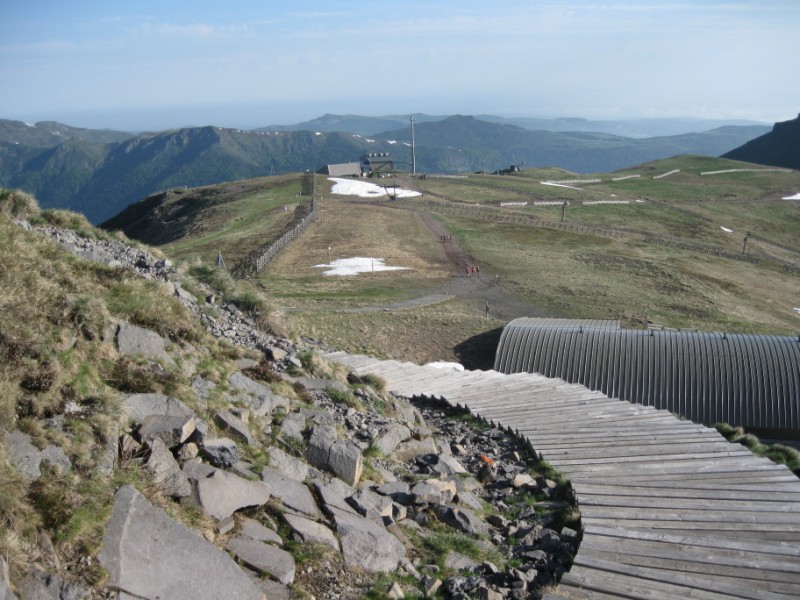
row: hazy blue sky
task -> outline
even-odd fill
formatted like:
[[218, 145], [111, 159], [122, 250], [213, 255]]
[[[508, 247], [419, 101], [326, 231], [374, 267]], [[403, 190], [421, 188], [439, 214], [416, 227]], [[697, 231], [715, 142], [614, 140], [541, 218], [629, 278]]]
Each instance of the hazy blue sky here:
[[0, 118], [27, 120], [55, 119], [76, 125], [134, 130], [210, 124], [245, 128], [302, 121], [329, 112], [374, 115], [411, 113], [616, 118], [679, 116], [755, 119], [770, 122], [795, 118], [800, 108], [800, 0], [669, 0], [475, 1], [471, 0], [317, 1], [194, 0], [190, 1], [0, 0]]

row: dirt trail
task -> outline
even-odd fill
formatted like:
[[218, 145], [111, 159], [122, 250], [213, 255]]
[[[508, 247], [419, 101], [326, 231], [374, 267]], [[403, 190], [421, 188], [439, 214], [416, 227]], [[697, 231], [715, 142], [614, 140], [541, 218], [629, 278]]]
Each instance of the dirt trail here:
[[496, 275], [486, 273], [485, 269], [480, 273], [467, 276], [465, 269], [477, 264], [477, 260], [463, 249], [456, 238], [451, 238], [446, 226], [429, 213], [417, 212], [417, 216], [426, 229], [440, 242], [444, 254], [451, 268], [452, 277], [434, 294], [396, 305], [381, 307], [368, 307], [356, 310], [365, 312], [374, 310], [400, 308], [439, 302], [451, 297], [456, 297], [474, 300], [476, 313], [484, 315], [488, 305], [489, 315], [501, 320], [509, 320], [523, 316], [552, 316], [545, 311], [515, 298], [503, 290]]

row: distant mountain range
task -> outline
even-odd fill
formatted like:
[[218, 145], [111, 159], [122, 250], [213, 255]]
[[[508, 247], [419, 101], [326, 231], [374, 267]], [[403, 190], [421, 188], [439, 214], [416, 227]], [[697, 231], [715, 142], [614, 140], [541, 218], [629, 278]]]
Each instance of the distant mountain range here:
[[776, 123], [771, 131], [725, 154], [725, 158], [766, 165], [796, 169], [800, 169], [800, 114], [797, 119]]
[[[44, 208], [66, 208], [84, 213], [94, 223], [102, 222], [144, 196], [163, 189], [182, 186], [192, 187], [232, 180], [318, 168], [326, 164], [356, 161], [366, 152], [391, 152], [399, 169], [411, 170], [410, 129], [407, 117], [368, 117], [327, 115], [287, 131], [272, 127], [249, 131], [206, 126], [135, 135], [109, 130], [85, 130], [49, 121], [30, 125], [18, 121], [0, 120], [0, 186], [23, 189], [35, 195]], [[701, 132], [636, 139], [603, 132], [534, 130], [515, 125], [508, 120], [461, 116], [439, 117], [415, 115], [417, 172], [456, 172], [495, 171], [513, 163], [529, 167], [555, 166], [579, 173], [606, 172], [679, 154], [721, 155], [769, 131], [764, 125], [728, 125]], [[569, 120], [573, 128], [590, 127], [596, 122]], [[368, 123], [384, 132], [373, 134]]]

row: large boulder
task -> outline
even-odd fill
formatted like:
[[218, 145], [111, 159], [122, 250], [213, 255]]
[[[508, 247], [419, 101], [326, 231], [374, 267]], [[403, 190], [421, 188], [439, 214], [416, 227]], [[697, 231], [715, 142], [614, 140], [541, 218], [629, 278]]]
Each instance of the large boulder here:
[[363, 469], [363, 457], [360, 448], [352, 442], [348, 440], [338, 440], [331, 446], [328, 461], [328, 469], [344, 481], [350, 485], [356, 485], [360, 479]]
[[269, 447], [270, 465], [283, 474], [288, 477], [299, 481], [303, 481], [309, 476], [310, 468], [308, 464], [301, 460], [288, 454], [277, 447]]
[[222, 438], [204, 439], [200, 448], [200, 454], [204, 457], [213, 465], [220, 468], [229, 468], [234, 466], [239, 460], [239, 452], [236, 444], [232, 439]]
[[372, 572], [388, 572], [396, 569], [401, 559], [405, 557], [405, 548], [401, 542], [384, 528], [373, 521], [338, 509], [332, 509], [341, 544], [345, 566], [350, 570]]
[[129, 418], [138, 423], [142, 422], [144, 418], [150, 415], [181, 416], [191, 416], [194, 414], [191, 408], [181, 401], [161, 394], [150, 393], [130, 394], [123, 399], [122, 407]]
[[206, 514], [220, 521], [229, 517], [236, 511], [242, 508], [266, 504], [270, 497], [270, 488], [262, 482], [256, 481], [251, 481], [225, 471], [214, 471], [210, 476], [197, 479], [190, 479], [192, 484], [192, 493], [191, 500], [197, 505], [201, 507]]
[[300, 516], [287, 513], [284, 517], [287, 523], [295, 534], [306, 543], [316, 543], [326, 545], [337, 551], [340, 551], [339, 541], [331, 530], [323, 524]]
[[124, 355], [135, 356], [142, 356], [146, 358], [157, 360], [167, 363], [173, 363], [172, 358], [165, 352], [166, 342], [160, 335], [154, 332], [134, 325], [126, 324], [122, 324], [117, 331], [116, 337], [117, 345], [119, 352]]
[[[227, 549], [237, 556], [246, 566], [260, 573], [265, 574], [283, 584], [289, 584], [294, 581], [295, 573], [295, 561], [289, 553], [277, 547], [245, 537], [234, 537], [228, 544]], [[223, 596], [230, 599], [235, 596]]]
[[138, 434], [141, 440], [148, 443], [155, 439], [159, 439], [163, 441], [168, 448], [175, 448], [187, 440], [194, 432], [196, 428], [195, 420], [193, 416], [172, 415], [173, 416], [161, 415], [148, 415], [142, 421], [138, 430]]
[[397, 423], [389, 423], [380, 434], [373, 439], [373, 444], [383, 455], [387, 456], [391, 455], [400, 443], [411, 437], [411, 430], [404, 425]]
[[214, 420], [223, 432], [234, 439], [252, 446], [255, 441], [249, 430], [248, 426], [238, 417], [228, 410], [221, 410], [215, 414]]
[[148, 600], [166, 599], [175, 600], [217, 600], [221, 598], [235, 598], [243, 600], [265, 600], [264, 595], [228, 555], [218, 549], [199, 535], [173, 520], [161, 509], [150, 504], [145, 497], [131, 486], [123, 486], [116, 493], [111, 519], [107, 523], [99, 559], [108, 574], [107, 586], [125, 595]]
[[38, 479], [41, 475], [40, 465], [47, 463], [58, 470], [68, 472], [71, 468], [71, 464], [67, 456], [61, 448], [50, 444], [41, 451], [32, 443], [31, 437], [19, 430], [14, 430], [7, 435], [6, 444], [10, 461], [25, 478], [32, 479]]
[[304, 483], [288, 477], [282, 473], [270, 467], [265, 467], [261, 474], [262, 481], [268, 486], [274, 496], [289, 510], [314, 519], [321, 518], [321, 513], [309, 489]]
[[169, 496], [179, 498], [188, 497], [191, 493], [191, 485], [167, 446], [160, 438], [154, 438], [150, 444], [150, 454], [144, 466], [153, 473], [153, 480], [163, 493]]

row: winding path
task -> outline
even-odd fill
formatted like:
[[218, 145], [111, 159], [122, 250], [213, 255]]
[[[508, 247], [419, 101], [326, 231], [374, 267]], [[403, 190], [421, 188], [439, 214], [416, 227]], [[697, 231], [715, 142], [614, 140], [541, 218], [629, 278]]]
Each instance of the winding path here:
[[358, 373], [374, 373], [385, 379], [391, 392], [406, 397], [439, 398], [523, 435], [537, 453], [569, 478], [579, 502], [584, 535], [573, 565], [546, 599], [622, 598], [664, 600], [680, 598], [719, 600], [734, 598], [761, 600], [800, 598], [800, 481], [789, 469], [753, 455], [747, 448], [727, 442], [716, 430], [679, 419], [668, 412], [607, 397], [582, 386], [533, 374], [504, 375], [494, 371], [451, 371], [336, 352], [326, 358], [345, 364]]

